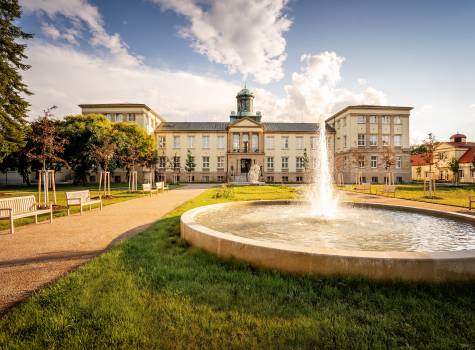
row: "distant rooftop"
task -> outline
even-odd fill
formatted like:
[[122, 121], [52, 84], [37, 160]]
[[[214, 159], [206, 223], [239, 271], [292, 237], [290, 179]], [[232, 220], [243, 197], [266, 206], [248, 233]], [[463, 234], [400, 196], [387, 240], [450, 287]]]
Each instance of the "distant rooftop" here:
[[352, 106], [348, 106], [341, 110], [336, 113], [327, 119], [327, 121], [332, 119], [346, 112], [351, 109], [370, 110], [394, 110], [409, 111], [413, 109], [413, 107], [399, 106], [395, 106], [373, 105], [350, 105]]
[[132, 107], [143, 108], [149, 111], [162, 121], [164, 121], [164, 118], [162, 117], [156, 112], [145, 104], [139, 103], [131, 103], [123, 102], [121, 103], [109, 103], [87, 104], [80, 104], [78, 105], [81, 109], [86, 108], [125, 108]]

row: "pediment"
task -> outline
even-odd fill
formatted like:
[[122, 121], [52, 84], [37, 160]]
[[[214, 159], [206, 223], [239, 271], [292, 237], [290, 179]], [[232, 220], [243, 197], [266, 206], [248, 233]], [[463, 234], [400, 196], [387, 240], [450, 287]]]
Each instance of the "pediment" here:
[[241, 119], [240, 119], [229, 125], [229, 128], [250, 127], [257, 127], [262, 128], [262, 124], [261, 124], [250, 118], [246, 117]]

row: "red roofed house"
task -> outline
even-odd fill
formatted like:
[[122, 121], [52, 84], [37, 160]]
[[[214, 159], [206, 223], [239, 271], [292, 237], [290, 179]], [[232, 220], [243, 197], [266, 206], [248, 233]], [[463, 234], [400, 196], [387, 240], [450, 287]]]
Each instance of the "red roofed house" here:
[[475, 183], [475, 142], [467, 142], [467, 136], [458, 133], [451, 136], [449, 142], [441, 142], [437, 147], [434, 154], [433, 164], [431, 168], [424, 154], [411, 155], [412, 180], [421, 180], [429, 177], [429, 173], [432, 171], [434, 180], [453, 181], [453, 174], [449, 167], [449, 163], [453, 157], [458, 159], [460, 167], [459, 174], [459, 182], [464, 183]]

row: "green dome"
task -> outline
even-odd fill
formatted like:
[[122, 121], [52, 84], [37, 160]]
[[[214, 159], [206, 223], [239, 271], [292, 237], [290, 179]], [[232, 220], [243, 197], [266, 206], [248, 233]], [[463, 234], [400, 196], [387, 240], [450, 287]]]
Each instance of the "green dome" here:
[[254, 96], [254, 95], [251, 90], [247, 89], [248, 88], [244, 88], [238, 92], [237, 96]]

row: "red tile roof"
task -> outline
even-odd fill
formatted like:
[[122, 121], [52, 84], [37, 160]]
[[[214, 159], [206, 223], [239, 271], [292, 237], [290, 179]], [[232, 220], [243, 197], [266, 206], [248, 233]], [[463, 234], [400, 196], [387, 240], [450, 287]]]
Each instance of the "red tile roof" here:
[[416, 166], [429, 165], [429, 164], [424, 157], [426, 156], [423, 154], [413, 154], [415, 155], [411, 155], [411, 164], [412, 166]]
[[474, 146], [470, 147], [461, 157], [459, 160], [459, 163], [472, 163], [475, 159], [475, 143]]

